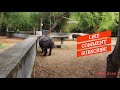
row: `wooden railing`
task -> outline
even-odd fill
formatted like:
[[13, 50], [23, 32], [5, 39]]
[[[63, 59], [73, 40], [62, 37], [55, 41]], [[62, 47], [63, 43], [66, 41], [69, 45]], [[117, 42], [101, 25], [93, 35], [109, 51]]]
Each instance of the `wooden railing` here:
[[32, 37], [29, 37], [23, 41], [8, 49], [2, 52], [0, 52], [0, 78], [30, 78], [31, 76], [31, 75], [33, 68], [35, 57], [36, 56], [37, 48], [38, 37], [34, 36], [30, 36]]

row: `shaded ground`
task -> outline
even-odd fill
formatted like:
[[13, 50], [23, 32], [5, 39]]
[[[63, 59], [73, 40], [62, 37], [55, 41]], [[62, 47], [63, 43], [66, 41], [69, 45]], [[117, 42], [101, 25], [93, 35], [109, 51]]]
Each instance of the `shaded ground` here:
[[4, 48], [0, 48], [0, 52], [6, 49], [11, 47], [12, 46], [13, 46], [19, 42], [23, 40], [24, 39], [16, 38], [9, 38], [6, 36], [0, 36], [0, 44], [1, 44], [5, 46]]
[[[76, 55], [76, 41], [65, 41], [65, 48], [63, 49], [57, 48], [53, 49], [52, 56], [47, 56], [45, 57], [41, 55], [40, 51], [41, 51], [39, 47], [39, 49], [36, 57], [33, 73], [32, 77], [33, 76], [35, 78], [103, 78], [106, 76], [104, 75], [106, 68], [106, 58], [110, 52], [100, 53], [102, 54], [96, 54], [88, 56], [85, 56], [77, 58]], [[116, 39], [115, 38], [112, 40], [112, 44], [115, 44]], [[98, 72], [103, 74], [99, 74], [98, 76]], [[57, 41], [56, 43], [58, 43]]]

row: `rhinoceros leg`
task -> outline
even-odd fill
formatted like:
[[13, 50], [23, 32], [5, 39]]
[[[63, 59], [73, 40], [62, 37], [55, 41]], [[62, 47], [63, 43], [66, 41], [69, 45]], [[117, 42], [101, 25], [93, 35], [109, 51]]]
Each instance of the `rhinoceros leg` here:
[[49, 55], [50, 57], [52, 50], [52, 48], [50, 48]]
[[47, 52], [47, 48], [44, 48], [44, 56], [46, 56]]

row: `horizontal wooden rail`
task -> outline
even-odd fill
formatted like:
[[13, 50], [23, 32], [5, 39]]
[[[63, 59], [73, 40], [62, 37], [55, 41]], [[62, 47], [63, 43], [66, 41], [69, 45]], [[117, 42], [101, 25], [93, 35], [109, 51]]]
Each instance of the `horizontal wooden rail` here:
[[0, 52], [0, 78], [30, 78], [31, 76], [32, 71], [34, 63], [34, 60], [36, 55], [37, 47], [38, 37], [34, 36], [30, 36], [32, 37], [29, 37], [23, 41], [18, 43], [14, 46], [2, 52]]

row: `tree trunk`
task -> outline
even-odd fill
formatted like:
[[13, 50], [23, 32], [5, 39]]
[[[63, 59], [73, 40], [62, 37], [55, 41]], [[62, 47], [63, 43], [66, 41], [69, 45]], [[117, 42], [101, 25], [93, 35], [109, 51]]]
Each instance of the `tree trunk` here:
[[64, 14], [58, 17], [58, 18], [53, 25], [48, 32], [48, 34], [47, 35], [51, 33], [51, 32], [57, 25], [61, 20], [63, 17], [64, 16], [68, 14], [68, 12], [64, 12], [66, 13], [62, 13]]
[[118, 32], [117, 39], [115, 47], [113, 51], [110, 55], [108, 55], [107, 59], [107, 63], [106, 74], [106, 78], [117, 78], [118, 71], [120, 67], [120, 11], [119, 13], [119, 21]]
[[0, 35], [5, 36], [6, 34], [6, 24], [2, 22], [2, 26], [1, 30]]

